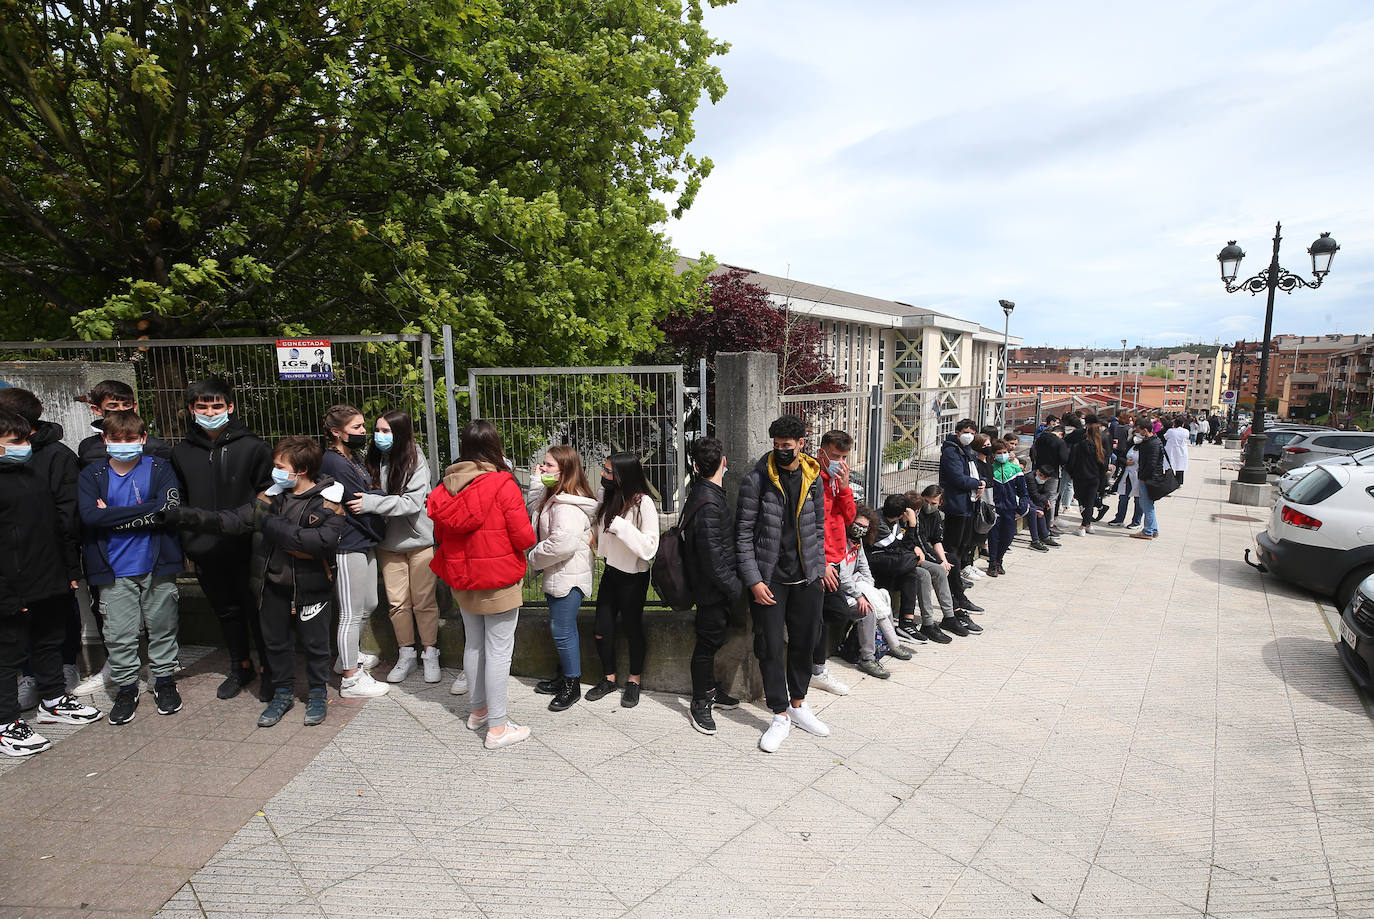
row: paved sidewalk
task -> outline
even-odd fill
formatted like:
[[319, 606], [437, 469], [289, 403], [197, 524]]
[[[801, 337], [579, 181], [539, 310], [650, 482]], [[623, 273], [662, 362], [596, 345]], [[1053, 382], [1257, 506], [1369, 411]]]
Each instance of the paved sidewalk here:
[[[512, 687], [512, 712], [535, 736], [515, 748], [489, 754], [463, 725], [464, 699], [417, 681], [366, 705], [190, 879], [157, 915], [162, 919], [237, 917], [712, 917], [1298, 917], [1374, 916], [1374, 727], [1341, 668], [1320, 605], [1239, 561], [1266, 512], [1226, 505], [1219, 447], [1201, 447], [1180, 493], [1160, 504], [1162, 539], [1147, 543], [1106, 528], [1044, 556], [1016, 543], [1005, 578], [980, 582], [974, 593], [987, 632], [890, 663], [891, 681], [874, 681], [833, 660], [855, 688], [846, 698], [813, 694], [813, 705], [833, 730], [825, 740], [796, 731], [773, 757], [756, 749], [767, 714], [758, 704], [718, 715], [721, 732], [710, 739], [690, 730], [683, 697], [647, 693], [636, 710], [620, 709], [614, 696], [555, 716], [522, 680]], [[76, 861], [97, 864], [100, 853], [82, 853]], [[32, 812], [22, 831], [40, 833]], [[99, 906], [119, 907], [117, 890]]]

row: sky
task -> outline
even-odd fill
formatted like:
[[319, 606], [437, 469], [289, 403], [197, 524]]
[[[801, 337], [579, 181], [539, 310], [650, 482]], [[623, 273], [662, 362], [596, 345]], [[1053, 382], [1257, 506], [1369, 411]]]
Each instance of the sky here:
[[707, 29], [732, 49], [716, 60], [730, 89], [718, 104], [698, 107], [693, 152], [716, 164], [691, 210], [665, 228], [680, 253], [937, 310], [1002, 329], [1001, 298], [1016, 301], [1010, 329], [1028, 345], [1107, 346], [1227, 341], [1262, 336], [1265, 298], [1223, 291], [1215, 255], [1232, 238], [1246, 250], [1242, 278], [1268, 266], [1275, 221], [1284, 222], [1280, 265], [1311, 280], [1307, 247], [1325, 230], [1342, 245], [1323, 288], [1277, 295], [1273, 333], [1374, 332], [1374, 2], [1160, 2], [1133, 4], [1047, 0], [955, 4], [922, 0], [741, 0], [707, 12]]

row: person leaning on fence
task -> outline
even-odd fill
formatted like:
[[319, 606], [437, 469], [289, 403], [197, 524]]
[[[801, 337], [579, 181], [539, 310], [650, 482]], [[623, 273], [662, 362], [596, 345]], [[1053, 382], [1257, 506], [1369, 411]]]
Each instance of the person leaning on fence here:
[[537, 542], [521, 491], [506, 463], [500, 434], [490, 422], [480, 418], [469, 423], [461, 432], [459, 457], [427, 499], [427, 512], [434, 522], [437, 546], [432, 568], [454, 590], [464, 627], [464, 662], [471, 689], [471, 709], [466, 723], [471, 730], [489, 729], [483, 745], [491, 751], [524, 741], [531, 730], [508, 719], [507, 692], [524, 577], [527, 570], [526, 554]]
[[[364, 461], [374, 490], [345, 495], [345, 506], [353, 516], [375, 515], [384, 521], [385, 532], [375, 549], [388, 605], [389, 617], [398, 645], [398, 661], [386, 678], [389, 683], [403, 682], [419, 661], [425, 683], [438, 683], [441, 678], [438, 642], [439, 610], [435, 592], [436, 578], [429, 566], [434, 554], [433, 524], [425, 512], [425, 502], [432, 487], [429, 467], [415, 440], [413, 420], [405, 411], [394, 410], [379, 417]], [[421, 647], [418, 653], [415, 646], [417, 630]]]
[[[90, 425], [95, 432], [80, 441], [76, 452], [81, 467], [103, 461], [106, 456], [103, 435], [103, 418], [105, 414], [120, 411], [138, 411], [138, 404], [133, 389], [128, 384], [118, 380], [104, 380], [95, 384], [87, 395], [86, 400], [94, 417]], [[149, 432], [143, 454], [169, 460], [172, 454], [172, 445]]]
[[595, 635], [604, 677], [585, 694], [588, 701], [597, 701], [617, 688], [616, 637], [617, 618], [626, 633], [630, 667], [622, 692], [621, 705], [627, 708], [637, 706], [647, 647], [643, 622], [643, 611], [650, 582], [650, 570], [660, 539], [658, 516], [639, 457], [629, 453], [615, 453], [605, 461], [601, 475], [601, 494], [594, 522], [593, 537], [598, 555], [606, 561], [596, 598]]
[[550, 631], [559, 659], [560, 673], [552, 679], [539, 681], [534, 688], [539, 693], [553, 696], [547, 707], [552, 711], [564, 711], [581, 699], [581, 654], [577, 618], [582, 601], [592, 594], [594, 566], [591, 532], [597, 504], [577, 451], [569, 445], [555, 445], [546, 452], [542, 464], [533, 470], [526, 500], [537, 541], [530, 554], [530, 567], [541, 572], [543, 589], [548, 603]]
[[805, 699], [810, 683], [817, 630], [822, 628], [825, 514], [819, 462], [803, 453], [805, 428], [800, 418], [788, 415], [776, 419], [768, 428], [774, 447], [741, 482], [738, 501], [736, 550], [741, 581], [751, 591], [750, 611], [765, 698], [774, 718], [759, 741], [764, 752], [777, 752], [794, 724], [817, 736], [829, 736], [829, 728], [812, 712]]
[[183, 707], [174, 676], [178, 666], [178, 590], [175, 578], [184, 568], [181, 546], [165, 514], [181, 503], [181, 486], [169, 461], [143, 455], [146, 426], [135, 412], [117, 412], [106, 416], [103, 428], [108, 460], [87, 466], [81, 473], [79, 497], [87, 578], [99, 588], [112, 681], [119, 687], [108, 720], [118, 726], [134, 719], [139, 700], [140, 634], [146, 631], [149, 663], [158, 714], [171, 715]]
[[[42, 420], [44, 407], [35, 394], [28, 390], [16, 387], [0, 388], [0, 409], [12, 412], [23, 418], [30, 426], [31, 458], [27, 464], [37, 475], [55, 502], [64, 539], [69, 541], [73, 552], [79, 549], [79, 524], [77, 508], [78, 457], [62, 442], [64, 431], [60, 425]], [[65, 634], [62, 649], [64, 684], [67, 692], [74, 692], [80, 680], [77, 662], [81, 653], [81, 629], [80, 612], [73, 589], [69, 594], [64, 616]], [[19, 691], [22, 708], [26, 709], [35, 705], [37, 686], [33, 674], [27, 674], [20, 679]]]
[[[348, 525], [338, 547], [336, 588], [339, 614], [337, 637], [338, 656], [333, 669], [341, 675], [340, 696], [347, 698], [368, 698], [387, 694], [389, 686], [372, 678], [368, 671], [379, 662], [376, 654], [362, 652], [359, 644], [363, 625], [378, 605], [378, 580], [375, 547], [385, 535], [385, 522], [373, 512], [357, 513], [346, 503]], [[345, 500], [356, 502], [359, 494], [381, 495], [374, 487], [364, 457], [368, 441], [366, 421], [362, 413], [352, 405], [332, 405], [325, 413], [322, 426], [326, 442], [321, 471], [343, 487]]]
[[272, 484], [253, 500], [237, 508], [219, 511], [182, 507], [167, 513], [181, 527], [198, 532], [248, 537], [251, 541], [251, 561], [245, 578], [255, 602], [267, 650], [272, 683], [268, 703], [256, 722], [259, 727], [274, 727], [294, 704], [297, 638], [305, 651], [308, 688], [304, 725], [315, 726], [326, 720], [334, 573], [334, 559], [347, 523], [341, 503], [345, 489], [320, 472], [323, 454], [319, 444], [310, 437], [292, 436], [280, 440], [273, 453]]
[[[189, 424], [185, 438], [173, 446], [171, 462], [183, 487], [182, 506], [215, 512], [234, 509], [251, 503], [261, 491], [272, 485], [273, 451], [250, 430], [236, 411], [233, 387], [222, 379], [211, 378], [190, 383], [184, 397]], [[268, 670], [268, 657], [258, 617], [258, 597], [248, 588], [252, 538], [247, 534], [218, 534], [183, 531], [180, 535], [184, 554], [193, 562], [200, 587], [219, 621], [229, 655], [229, 672], [217, 690], [218, 699], [234, 698], [259, 675], [249, 653], [255, 645], [262, 670], [258, 696], [264, 703], [272, 698], [272, 676]]]
[[737, 566], [734, 521], [723, 486], [727, 463], [722, 443], [715, 437], [699, 437], [689, 449], [694, 481], [685, 505], [687, 516], [684, 530], [685, 574], [695, 608], [695, 643], [690, 662], [692, 693], [689, 714], [693, 727], [703, 734], [714, 734], [717, 729], [713, 714], [715, 707], [725, 710], [737, 708], [740, 701], [721, 690], [715, 678], [715, 656], [727, 641], [728, 621], [731, 605], [742, 592]]
[[944, 548], [947, 558], [964, 577], [974, 577], [972, 550], [976, 536], [973, 525], [974, 502], [981, 497], [984, 484], [977, 471], [973, 454], [970, 447], [975, 437], [976, 425], [973, 420], [965, 418], [956, 423], [955, 431], [942, 441], [939, 471], [939, 484], [944, 490], [945, 535]]
[[0, 527], [0, 753], [16, 757], [32, 755], [48, 749], [52, 744], [22, 720], [17, 691], [19, 670], [27, 656], [39, 689], [37, 723], [88, 723], [100, 719], [101, 711], [82, 705], [65, 691], [60, 652], [64, 634], [65, 606], [80, 569], [73, 543], [65, 537], [53, 498], [32, 468], [31, 426], [25, 417], [0, 409], [0, 518], [6, 525]]

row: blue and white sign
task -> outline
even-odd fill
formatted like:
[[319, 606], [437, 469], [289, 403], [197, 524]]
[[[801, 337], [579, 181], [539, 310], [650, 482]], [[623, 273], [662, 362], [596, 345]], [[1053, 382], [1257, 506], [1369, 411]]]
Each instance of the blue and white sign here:
[[1237, 392], [1234, 390], [1227, 390], [1222, 393], [1221, 400], [1222, 404], [1229, 405], [1235, 404], [1237, 400]]

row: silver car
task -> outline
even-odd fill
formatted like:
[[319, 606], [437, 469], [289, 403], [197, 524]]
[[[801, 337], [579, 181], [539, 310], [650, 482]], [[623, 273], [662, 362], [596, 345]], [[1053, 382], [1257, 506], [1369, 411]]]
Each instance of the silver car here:
[[1374, 432], [1310, 431], [1302, 434], [1288, 442], [1278, 463], [1279, 469], [1285, 472], [1301, 466], [1318, 463], [1334, 457], [1347, 455], [1374, 445]]

